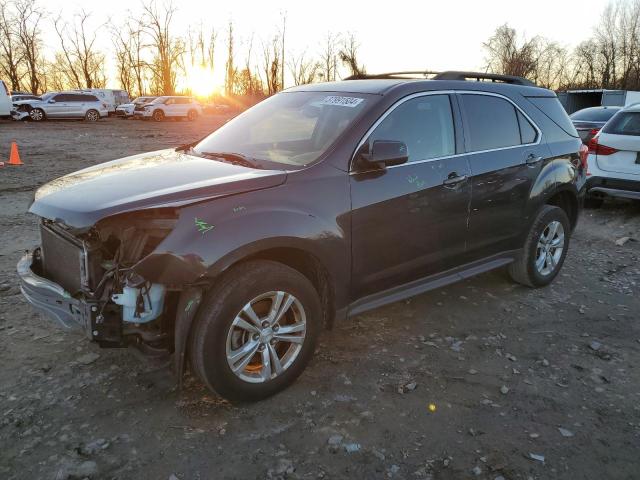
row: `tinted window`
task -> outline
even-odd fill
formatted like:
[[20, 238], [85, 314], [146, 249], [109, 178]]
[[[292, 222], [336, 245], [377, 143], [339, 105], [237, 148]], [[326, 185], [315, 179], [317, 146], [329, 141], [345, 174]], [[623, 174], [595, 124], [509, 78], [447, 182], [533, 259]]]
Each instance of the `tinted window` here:
[[190, 103], [190, 99], [186, 98], [176, 98], [174, 100], [176, 104], [186, 104]]
[[521, 143], [525, 144], [534, 143], [537, 137], [537, 133], [535, 129], [523, 114], [519, 111], [517, 111], [517, 115], [520, 128]]
[[593, 107], [577, 111], [570, 116], [571, 120], [578, 121], [605, 122], [609, 120], [619, 109], [615, 108], [607, 108]]
[[609, 134], [625, 135], [640, 136], [640, 112], [620, 112], [611, 119], [604, 127], [602, 131]]
[[469, 143], [468, 147], [470, 151], [480, 151], [512, 146], [521, 144], [520, 131], [515, 108], [511, 103], [501, 98], [485, 95], [474, 95], [464, 94], [462, 98], [464, 112]]
[[579, 137], [579, 136], [571, 120], [557, 98], [558, 97], [525, 97], [558, 126], [569, 135], [575, 137]]
[[369, 138], [370, 146], [376, 140], [403, 141], [407, 146], [410, 162], [451, 155], [455, 153], [455, 139], [453, 121], [450, 101], [448, 95], [427, 95], [406, 101], [393, 110], [376, 128]]
[[70, 99], [72, 96], [73, 95], [65, 94], [59, 94], [52, 98], [57, 102], [65, 102], [70, 101]]

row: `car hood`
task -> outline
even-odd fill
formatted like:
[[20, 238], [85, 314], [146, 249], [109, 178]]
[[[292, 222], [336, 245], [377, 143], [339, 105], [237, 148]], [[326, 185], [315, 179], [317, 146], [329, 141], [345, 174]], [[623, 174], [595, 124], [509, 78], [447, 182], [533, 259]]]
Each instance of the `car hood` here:
[[81, 228], [89, 227], [101, 219], [115, 214], [144, 209], [163, 207], [174, 207], [212, 198], [272, 187], [284, 183], [287, 171], [254, 169], [190, 155], [170, 149], [137, 155], [101, 164], [69, 174], [47, 183], [37, 190], [29, 211], [39, 216], [62, 222], [72, 227]]

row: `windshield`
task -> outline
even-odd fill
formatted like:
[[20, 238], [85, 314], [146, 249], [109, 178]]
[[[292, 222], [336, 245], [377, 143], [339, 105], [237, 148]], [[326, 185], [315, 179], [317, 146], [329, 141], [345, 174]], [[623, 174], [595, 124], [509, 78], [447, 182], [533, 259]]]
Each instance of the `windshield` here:
[[596, 107], [594, 108], [589, 108], [578, 111], [572, 114], [570, 118], [575, 121], [607, 122], [619, 109], [614, 108], [600, 108]]
[[168, 98], [166, 97], [160, 97], [156, 98], [149, 103], [154, 104], [164, 103], [164, 101]]
[[42, 101], [47, 101], [55, 95], [56, 95], [56, 92], [49, 92], [51, 93], [46, 93], [41, 96]]
[[269, 98], [243, 113], [213, 133], [196, 145], [193, 149], [197, 154], [203, 154], [219, 152], [232, 152], [250, 158], [298, 166], [305, 166], [320, 158], [340, 135], [352, 124], [367, 102], [365, 95], [348, 93], [344, 95], [338, 95], [325, 92], [285, 92]]

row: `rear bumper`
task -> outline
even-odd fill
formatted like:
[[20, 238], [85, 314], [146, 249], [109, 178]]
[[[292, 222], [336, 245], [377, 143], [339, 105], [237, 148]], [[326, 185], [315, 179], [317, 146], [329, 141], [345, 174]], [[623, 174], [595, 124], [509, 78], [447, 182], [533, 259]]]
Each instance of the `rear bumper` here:
[[74, 298], [59, 285], [35, 274], [32, 269], [34, 258], [32, 252], [27, 252], [22, 258], [17, 265], [21, 291], [26, 300], [36, 309], [65, 329], [84, 329], [86, 324], [85, 320], [86, 316], [87, 305], [79, 300]]
[[614, 197], [640, 200], [640, 178], [638, 181], [605, 177], [596, 177], [592, 176], [587, 180], [586, 187], [586, 195], [601, 194]]

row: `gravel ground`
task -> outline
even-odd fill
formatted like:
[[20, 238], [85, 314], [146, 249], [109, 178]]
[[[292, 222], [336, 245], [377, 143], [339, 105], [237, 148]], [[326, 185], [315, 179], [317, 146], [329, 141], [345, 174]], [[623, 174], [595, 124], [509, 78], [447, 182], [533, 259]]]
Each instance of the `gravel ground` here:
[[211, 395], [191, 377], [180, 393], [167, 365], [143, 358], [133, 350], [101, 350], [78, 334], [62, 332], [29, 309], [16, 286], [15, 265], [22, 251], [38, 242], [36, 219], [25, 213], [35, 188], [53, 178], [89, 165], [131, 154], [183, 144], [198, 139], [224, 122], [224, 117], [207, 117], [194, 123], [176, 122], [157, 123], [112, 119], [93, 124], [78, 122], [20, 123], [0, 122], [0, 160], [8, 154], [10, 141], [17, 140], [25, 166], [0, 168], [0, 461], [0, 479], [240, 479], [289, 478], [576, 479], [636, 479], [640, 477], [640, 294], [640, 206], [610, 201], [600, 210], [585, 211], [574, 235], [564, 269], [553, 285], [536, 291], [512, 284], [503, 271], [497, 271], [350, 319], [324, 334], [314, 360], [296, 384], [281, 394], [257, 404], [233, 405]]

